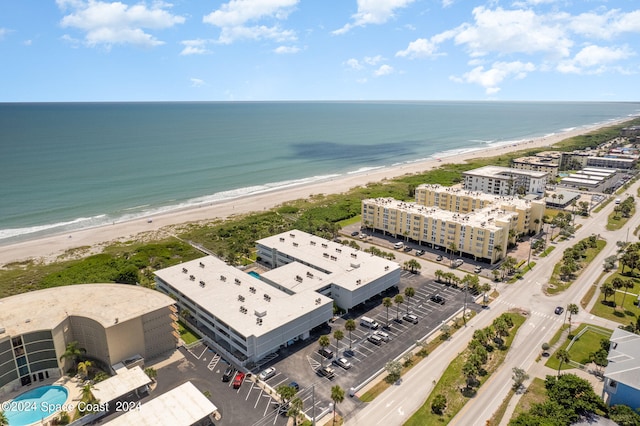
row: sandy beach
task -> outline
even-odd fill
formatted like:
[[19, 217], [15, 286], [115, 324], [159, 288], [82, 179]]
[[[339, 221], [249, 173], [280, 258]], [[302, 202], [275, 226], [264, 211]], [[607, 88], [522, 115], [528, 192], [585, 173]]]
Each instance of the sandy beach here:
[[101, 247], [111, 242], [133, 240], [139, 238], [149, 239], [154, 236], [170, 235], [171, 227], [180, 224], [228, 217], [271, 208], [290, 200], [305, 198], [313, 194], [342, 193], [354, 187], [389, 178], [426, 171], [446, 163], [461, 162], [471, 158], [495, 156], [518, 150], [551, 146], [564, 139], [629, 120], [625, 119], [620, 121], [570, 131], [506, 146], [490, 148], [442, 158], [441, 162], [436, 159], [343, 176], [327, 181], [322, 181], [224, 201], [217, 203], [169, 213], [162, 215], [83, 230], [67, 234], [51, 236], [4, 246], [0, 246], [0, 265], [32, 259], [38, 261], [49, 262], [55, 260], [71, 249], [86, 248], [77, 252], [85, 254], [99, 252]]

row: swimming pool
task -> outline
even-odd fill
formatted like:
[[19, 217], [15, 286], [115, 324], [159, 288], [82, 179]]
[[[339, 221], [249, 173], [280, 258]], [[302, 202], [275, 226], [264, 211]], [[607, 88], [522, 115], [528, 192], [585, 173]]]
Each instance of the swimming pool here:
[[248, 272], [248, 274], [256, 278], [260, 279], [260, 275], [256, 272], [255, 271], [252, 271]]
[[68, 391], [64, 386], [48, 385], [33, 389], [21, 394], [12, 400], [7, 402], [3, 403], [4, 412], [10, 426], [27, 425], [38, 422], [62, 410], [65, 406], [68, 395]]

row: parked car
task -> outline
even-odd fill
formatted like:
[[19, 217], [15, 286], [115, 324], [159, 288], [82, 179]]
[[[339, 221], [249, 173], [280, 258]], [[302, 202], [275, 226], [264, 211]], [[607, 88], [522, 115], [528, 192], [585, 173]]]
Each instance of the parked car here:
[[299, 391], [300, 387], [298, 383], [294, 381], [293, 381], [289, 384], [289, 388], [290, 387], [294, 388], [296, 392]]
[[379, 336], [383, 341], [388, 342], [389, 340], [389, 334], [383, 331], [375, 331], [374, 334], [375, 335]]
[[360, 234], [359, 238], [361, 239], [365, 239], [369, 236], [367, 234], [363, 233], [361, 234]]
[[437, 304], [444, 305], [446, 301], [446, 299], [440, 295], [439, 294], [435, 294], [430, 297], [430, 300]]
[[441, 255], [439, 255], [436, 257], [436, 261], [441, 261], [443, 260], [443, 256]]
[[456, 259], [454, 262], [454, 263], [456, 266], [460, 266], [465, 262], [461, 259]]
[[276, 373], [276, 369], [273, 367], [269, 367], [261, 372], [258, 376], [260, 380], [265, 381], [273, 377]]
[[372, 335], [368, 337], [367, 340], [376, 345], [379, 346], [383, 343], [383, 341], [381, 337], [376, 335]]
[[474, 269], [475, 274], [476, 273], [480, 273], [482, 271], [482, 267], [478, 266], [477, 265]]
[[415, 315], [410, 313], [408, 314], [403, 315], [403, 319], [414, 324], [417, 324], [418, 322], [418, 317]]
[[245, 373], [241, 372], [238, 372], [235, 377], [233, 383], [233, 388], [235, 389], [239, 389], [241, 386], [245, 378]]
[[348, 369], [351, 368], [352, 365], [351, 364], [346, 358], [342, 357], [337, 359], [334, 362], [335, 364], [344, 369]]
[[235, 371], [235, 370], [232, 366], [228, 366], [230, 367], [227, 367], [222, 377], [222, 381], [225, 382], [229, 382], [233, 376]]
[[415, 254], [417, 255], [415, 256], [421, 256], [426, 252], [423, 250], [417, 250]]
[[557, 307], [556, 307], [554, 311], [556, 313], [554, 314], [560, 315], [564, 312], [564, 308], [560, 306], [559, 306]]
[[359, 234], [359, 232], [357, 231], [353, 231], [351, 234], [351, 236], [358, 236]]
[[403, 250], [405, 252], [411, 252], [413, 249], [411, 247], [407, 246], [405, 246]]
[[333, 351], [327, 348], [322, 348], [318, 350], [318, 353], [325, 358], [329, 359], [333, 358]]
[[332, 379], [335, 375], [334, 369], [328, 366], [324, 367], [322, 367], [317, 370], [318, 374], [322, 376], [329, 378], [327, 379]]
[[400, 249], [404, 247], [404, 243], [402, 242], [396, 242], [394, 245], [394, 249]]

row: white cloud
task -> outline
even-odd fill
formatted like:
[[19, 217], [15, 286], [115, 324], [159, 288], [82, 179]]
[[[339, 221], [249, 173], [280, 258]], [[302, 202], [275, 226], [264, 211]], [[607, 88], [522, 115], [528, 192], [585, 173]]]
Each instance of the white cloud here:
[[417, 58], [422, 57], [427, 57], [434, 56], [438, 50], [438, 46], [430, 40], [421, 38], [409, 43], [407, 49], [396, 52], [396, 56], [401, 57]]
[[4, 36], [9, 33], [9, 30], [5, 28], [0, 28], [0, 40], [3, 40]]
[[33, 43], [34, 42], [30, 39], [23, 41], [23, 45], [27, 46], [31, 46]]
[[185, 40], [180, 43], [185, 46], [179, 54], [183, 56], [194, 55], [199, 55], [213, 53], [207, 48], [208, 40], [198, 39], [192, 40]]
[[565, 57], [569, 56], [573, 41], [567, 36], [562, 22], [554, 15], [537, 15], [533, 10], [504, 10], [500, 8], [490, 10], [483, 7], [478, 7], [473, 10], [475, 24], [464, 24], [456, 29], [455, 44], [466, 45], [471, 56], [484, 56], [491, 52], [496, 52], [500, 54], [521, 53], [529, 54], [542, 53], [553, 58]]
[[300, 48], [293, 46], [280, 46], [275, 49], [274, 48], [274, 53], [279, 54], [294, 54], [299, 52]]
[[381, 62], [383, 59], [384, 58], [380, 55], [379, 55], [372, 57], [368, 57], [368, 56], [363, 58], [363, 61], [368, 65], [374, 66]]
[[76, 0], [57, 0], [58, 6], [64, 10], [71, 9], [70, 13], [63, 17], [61, 21], [61, 26], [67, 28], [74, 28], [85, 32], [84, 43], [91, 47], [102, 45], [109, 47], [115, 44], [131, 44], [143, 47], [151, 47], [164, 44], [165, 43], [142, 29], [151, 29], [156, 30], [168, 28], [185, 22], [185, 17], [171, 14], [166, 9], [172, 5], [159, 2], [153, 3], [150, 7], [143, 3], [131, 6], [118, 2], [108, 2], [93, 0], [84, 1]]
[[354, 58], [351, 58], [346, 61], [345, 62], [345, 63], [348, 67], [353, 69], [355, 70], [359, 70], [363, 68], [363, 67], [358, 60]]
[[610, 39], [620, 34], [628, 32], [640, 33], [640, 10], [624, 13], [617, 10], [610, 10], [603, 14], [599, 14], [591, 12], [582, 14], [568, 18], [569, 22], [569, 28], [576, 33], [588, 37], [602, 39]]
[[204, 80], [197, 78], [190, 78], [191, 86], [192, 87], [201, 87], [205, 85], [205, 84]]
[[442, 7], [445, 8], [450, 7], [454, 2], [454, 0], [442, 0]]
[[385, 64], [386, 65], [381, 65], [378, 69], [374, 71], [374, 76], [378, 77], [388, 75], [394, 73], [394, 68], [390, 66]]
[[294, 31], [282, 29], [277, 23], [271, 26], [263, 25], [246, 25], [249, 23], [263, 20], [276, 21], [285, 20], [300, 0], [231, 0], [216, 10], [203, 17], [203, 22], [219, 27], [221, 31], [218, 42], [228, 44], [241, 39], [259, 40], [264, 39], [272, 39], [278, 41], [291, 41], [296, 39]]
[[346, 24], [341, 28], [332, 32], [335, 35], [343, 34], [355, 27], [364, 26], [371, 24], [382, 24], [393, 18], [396, 10], [405, 8], [415, 0], [357, 0], [358, 10], [352, 17], [353, 22]]
[[461, 83], [468, 83], [477, 84], [485, 88], [486, 94], [494, 94], [500, 91], [499, 85], [507, 78], [523, 79], [529, 72], [535, 71], [536, 67], [530, 62], [525, 63], [518, 61], [512, 62], [497, 62], [493, 64], [491, 68], [485, 70], [484, 66], [479, 66], [464, 74], [460, 77], [453, 76], [449, 79]]
[[560, 62], [557, 68], [561, 73], [574, 73], [578, 74], [582, 73], [597, 74], [607, 71], [609, 65], [620, 60], [636, 55], [628, 46], [618, 47], [606, 47], [593, 45], [589, 45], [580, 50], [572, 59]]

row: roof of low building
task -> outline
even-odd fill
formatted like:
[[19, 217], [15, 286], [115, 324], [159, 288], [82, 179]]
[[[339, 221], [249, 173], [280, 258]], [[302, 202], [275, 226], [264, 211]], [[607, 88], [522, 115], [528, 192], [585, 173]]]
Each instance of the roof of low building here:
[[605, 369], [604, 376], [610, 379], [626, 385], [635, 389], [640, 390], [640, 335], [635, 334], [619, 328], [615, 328], [609, 340], [611, 343], [608, 356], [607, 358], [609, 362]]
[[463, 172], [463, 175], [474, 176], [479, 176], [491, 178], [500, 178], [504, 179], [509, 177], [509, 175], [527, 175], [533, 178], [543, 178], [548, 176], [547, 172], [524, 170], [498, 166], [484, 166], [479, 168]]

